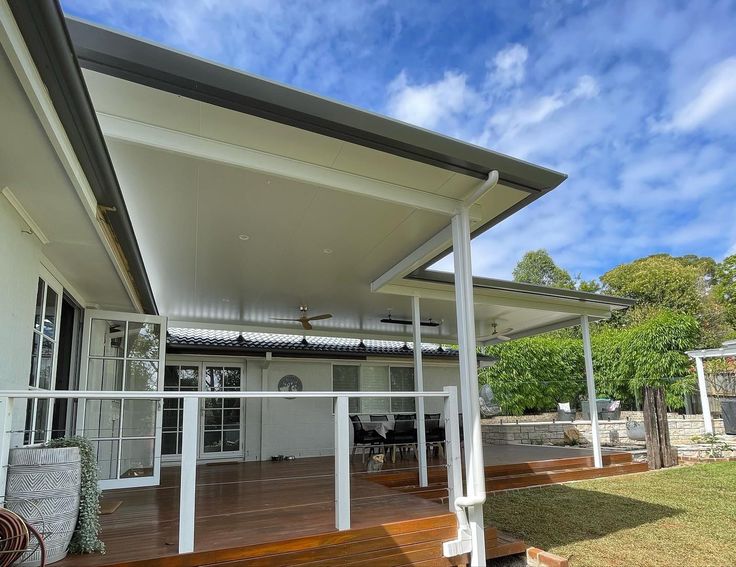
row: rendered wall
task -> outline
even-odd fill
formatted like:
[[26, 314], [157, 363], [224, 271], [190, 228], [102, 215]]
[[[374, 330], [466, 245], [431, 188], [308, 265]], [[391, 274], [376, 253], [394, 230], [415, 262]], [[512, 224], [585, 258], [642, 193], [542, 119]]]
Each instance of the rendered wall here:
[[[24, 389], [28, 388], [36, 290], [41, 264], [41, 244], [34, 235], [23, 233], [27, 228], [5, 197], [0, 195], [0, 288], [0, 386], [4, 389]], [[25, 402], [18, 400], [15, 407], [13, 428], [14, 432], [23, 429], [25, 416]], [[13, 437], [13, 444], [18, 443], [23, 440]]]

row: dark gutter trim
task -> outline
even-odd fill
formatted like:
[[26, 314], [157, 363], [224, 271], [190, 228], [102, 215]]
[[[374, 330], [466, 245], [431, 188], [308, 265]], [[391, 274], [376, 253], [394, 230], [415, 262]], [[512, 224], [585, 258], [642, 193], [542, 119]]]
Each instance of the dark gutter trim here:
[[39, 73], [45, 84], [56, 111], [97, 201], [99, 205], [115, 208], [115, 212], [107, 212], [106, 218], [123, 252], [140, 301], [145, 312], [151, 314], [158, 314], [154, 297], [128, 213], [90, 98], [73, 50], [71, 39], [66, 28], [61, 8], [57, 0], [46, 1], [9, 0], [10, 7]]
[[[499, 279], [474, 277], [473, 282], [474, 288], [480, 288], [493, 289], [533, 295], [542, 295], [550, 297], [610, 305], [622, 308], [627, 308], [635, 305], [636, 301], [632, 299], [600, 294], [542, 286]], [[422, 270], [408, 276], [407, 279], [436, 283], [454, 284], [454, 274], [445, 272]]]
[[339, 139], [479, 179], [486, 179], [491, 170], [498, 170], [501, 181], [530, 192], [547, 192], [566, 180], [566, 175], [397, 121], [228, 68], [126, 35], [72, 18], [67, 18], [67, 23], [80, 64], [88, 69], [175, 94]]

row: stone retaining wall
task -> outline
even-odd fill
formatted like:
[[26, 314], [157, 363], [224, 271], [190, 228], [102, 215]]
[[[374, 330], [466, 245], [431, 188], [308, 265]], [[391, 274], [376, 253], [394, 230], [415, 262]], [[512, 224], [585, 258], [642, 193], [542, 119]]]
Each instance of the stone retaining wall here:
[[[484, 444], [490, 445], [509, 444], [562, 444], [565, 430], [573, 426], [588, 443], [592, 443], [592, 431], [590, 421], [561, 422], [539, 421], [512, 423], [495, 423], [491, 420], [482, 420], [482, 431]], [[691, 444], [693, 436], [702, 435], [704, 431], [702, 416], [681, 416], [674, 413], [668, 420], [672, 445]], [[599, 422], [602, 445], [627, 445], [644, 446], [643, 442], [633, 441], [628, 438], [625, 419], [620, 420], [604, 421]], [[723, 420], [713, 420], [716, 434], [724, 434]], [[626, 412], [640, 414], [642, 412]]]

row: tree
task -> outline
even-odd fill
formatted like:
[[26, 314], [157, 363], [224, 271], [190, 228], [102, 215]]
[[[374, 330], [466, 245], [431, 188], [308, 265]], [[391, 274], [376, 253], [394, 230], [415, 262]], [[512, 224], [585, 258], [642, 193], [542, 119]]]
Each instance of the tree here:
[[659, 307], [696, 316], [700, 311], [700, 305], [703, 294], [703, 271], [701, 265], [684, 263], [668, 255], [656, 255], [636, 260], [630, 263], [621, 265], [607, 272], [600, 278], [607, 292], [637, 300], [639, 305]]
[[732, 327], [736, 328], [736, 254], [727, 257], [720, 263], [716, 267], [714, 275], [714, 294], [716, 298], [723, 306], [725, 313], [725, 317]]
[[543, 249], [527, 252], [517, 264], [513, 271], [513, 281], [559, 288], [568, 289], [574, 289], [575, 285], [573, 279], [567, 271], [557, 266], [547, 251]]

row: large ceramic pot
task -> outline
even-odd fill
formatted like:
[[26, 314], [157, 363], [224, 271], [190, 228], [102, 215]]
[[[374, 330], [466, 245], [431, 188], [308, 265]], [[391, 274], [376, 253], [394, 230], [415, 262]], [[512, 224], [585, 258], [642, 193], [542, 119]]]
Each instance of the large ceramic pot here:
[[640, 422], [631, 420], [626, 422], [627, 434], [629, 439], [637, 441], [645, 441], [646, 438], [645, 433], [645, 427], [643, 422]]
[[[79, 509], [81, 465], [79, 447], [65, 447], [63, 448], [18, 448], [10, 450], [6, 494], [6, 506], [30, 522], [44, 536], [47, 564], [63, 559], [66, 555], [68, 546], [76, 526]], [[23, 567], [35, 567], [40, 565], [40, 550], [37, 549], [33, 554], [25, 556], [19, 565]]]

